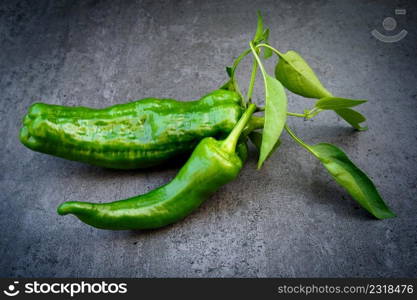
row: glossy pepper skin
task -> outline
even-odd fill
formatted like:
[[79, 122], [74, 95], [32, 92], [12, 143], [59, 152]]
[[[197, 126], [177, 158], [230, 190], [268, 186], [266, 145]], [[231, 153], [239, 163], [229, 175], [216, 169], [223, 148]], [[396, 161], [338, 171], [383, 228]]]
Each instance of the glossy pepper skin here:
[[23, 121], [23, 126], [20, 132], [20, 140], [24, 145], [33, 150], [72, 160], [109, 168], [124, 169], [144, 168], [160, 164], [177, 155], [191, 152], [200, 140], [207, 136], [224, 137], [232, 130], [242, 113], [239, 96], [235, 92], [223, 90], [216, 90], [196, 101], [184, 102], [168, 99], [148, 98], [124, 104], [116, 105], [102, 109], [95, 109], [84, 107], [69, 107], [36, 103], [31, 106]]
[[66, 202], [60, 205], [57, 210], [60, 215], [74, 214], [82, 221], [96, 228], [117, 230], [124, 229], [147, 229], [161, 227], [175, 222], [183, 218], [193, 211], [205, 200], [222, 186], [236, 178], [242, 168], [243, 162], [235, 150], [239, 136], [256, 107], [252, 104], [245, 113], [232, 132], [226, 140], [219, 141], [211, 137], [203, 139], [195, 149], [189, 159], [176, 176], [171, 182], [146, 194], [110, 203], [100, 204], [81, 202]]

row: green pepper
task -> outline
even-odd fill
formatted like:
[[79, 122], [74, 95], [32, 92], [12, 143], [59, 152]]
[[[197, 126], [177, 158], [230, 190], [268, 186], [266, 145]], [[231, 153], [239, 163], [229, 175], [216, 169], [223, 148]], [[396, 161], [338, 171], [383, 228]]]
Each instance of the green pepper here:
[[251, 104], [227, 138], [219, 141], [211, 137], [204, 138], [196, 147], [189, 159], [176, 176], [171, 182], [146, 194], [110, 203], [98, 204], [83, 202], [66, 202], [60, 205], [57, 210], [60, 215], [73, 214], [82, 221], [96, 228], [117, 230], [124, 229], [147, 229], [161, 227], [175, 222], [185, 217], [200, 205], [207, 198], [225, 184], [236, 178], [240, 171], [243, 164], [242, 160], [236, 152], [236, 146], [242, 131], [246, 125], [255, 109], [255, 105]]
[[95, 109], [84, 107], [69, 107], [39, 103], [33, 104], [23, 122], [23, 127], [20, 131], [20, 139], [23, 144], [33, 150], [72, 160], [110, 168], [125, 169], [144, 168], [160, 164], [177, 155], [191, 152], [202, 138], [209, 136], [223, 138], [232, 130], [242, 113], [239, 95], [233, 91], [221, 90], [216, 90], [196, 101], [184, 102], [168, 99], [148, 98], [124, 104], [116, 105], [102, 109]]

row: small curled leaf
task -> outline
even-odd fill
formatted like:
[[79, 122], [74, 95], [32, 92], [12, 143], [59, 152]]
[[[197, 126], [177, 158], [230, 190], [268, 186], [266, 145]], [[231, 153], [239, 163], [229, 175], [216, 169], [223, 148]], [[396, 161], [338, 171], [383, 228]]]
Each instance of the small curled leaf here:
[[268, 58], [272, 57], [273, 53], [271, 49], [267, 48], [264, 48], [263, 57], [264, 59], [268, 59]]
[[334, 145], [325, 143], [320, 143], [312, 146], [308, 146], [315, 155], [329, 172], [338, 184], [339, 184], [365, 209], [378, 219], [383, 219], [395, 217], [395, 215], [384, 202], [372, 181], [365, 173], [356, 166], [353, 163], [343, 151]]
[[282, 53], [279, 54], [280, 58], [275, 70], [275, 76], [287, 89], [295, 93], [304, 97], [320, 99], [326, 97], [331, 97], [332, 95], [322, 84], [314, 72], [308, 64], [297, 52], [291, 50], [284, 54]]
[[357, 130], [362, 131], [366, 130], [369, 128], [367, 126], [363, 127], [359, 125], [361, 123], [365, 121], [366, 121], [366, 119], [363, 115], [356, 111], [350, 108], [344, 108], [342, 109], [335, 109], [334, 111], [347, 122], [353, 127]]
[[234, 71], [232, 67], [226, 66], [226, 73], [228, 74], [229, 80], [220, 87], [219, 89], [227, 90], [231, 91], [235, 91], [234, 75]]
[[227, 82], [222, 85], [219, 89], [224, 90], [235, 91], [235, 87], [234, 86], [232, 78], [231, 80], [230, 78]]
[[270, 31], [268, 27], [267, 29], [265, 29], [262, 35], [262, 41], [263, 41], [267, 42], [269, 38]]
[[229, 78], [232, 78], [234, 75], [234, 71], [232, 67], [227, 66], [226, 69], [226, 73], [228, 74]]
[[[270, 58], [273, 54], [272, 50], [270, 48], [266, 47], [264, 47], [263, 50], [263, 58], [266, 59]], [[269, 38], [269, 28], [267, 28], [264, 32], [263, 37], [264, 43], [267, 44], [268, 44]]]
[[264, 34], [263, 23], [263, 19], [261, 14], [260, 11], [257, 11], [257, 27], [255, 35], [253, 39], [254, 44], [255, 44], [263, 40]]

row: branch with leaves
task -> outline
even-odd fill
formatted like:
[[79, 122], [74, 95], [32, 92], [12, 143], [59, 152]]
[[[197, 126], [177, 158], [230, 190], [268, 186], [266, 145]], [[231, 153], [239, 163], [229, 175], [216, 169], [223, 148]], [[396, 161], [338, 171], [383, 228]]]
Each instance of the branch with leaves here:
[[[248, 137], [259, 151], [258, 170], [263, 164], [280, 145], [280, 137], [284, 129], [294, 141], [318, 159], [339, 185], [343, 187], [360, 205], [378, 219], [384, 219], [396, 216], [385, 203], [370, 178], [350, 160], [346, 154], [336, 146], [326, 143], [321, 143], [314, 145], [309, 145], [296, 136], [286, 123], [287, 116], [298, 117], [309, 119], [324, 111], [332, 110], [358, 131], [368, 129], [360, 124], [367, 120], [362, 114], [352, 108], [367, 102], [367, 100], [337, 97], [325, 88], [315, 73], [302, 56], [293, 50], [283, 53], [271, 46], [269, 42], [269, 29], [264, 29], [264, 23], [261, 15], [258, 11], [257, 31], [248, 48], [240, 54], [231, 66], [226, 68], [230, 80], [220, 88], [236, 91], [240, 95], [243, 107], [247, 107], [251, 102], [258, 68], [262, 76], [264, 84], [265, 100], [265, 107], [257, 107], [257, 111], [264, 113], [263, 117], [253, 117], [244, 135]], [[285, 89], [303, 97], [316, 99], [314, 106], [303, 113], [287, 112], [287, 98]], [[246, 96], [243, 96], [236, 79], [236, 70], [243, 59], [250, 54], [253, 56], [251, 75]], [[275, 77], [266, 72], [262, 58], [266, 60], [274, 55], [278, 56], [278, 62], [275, 67]]]

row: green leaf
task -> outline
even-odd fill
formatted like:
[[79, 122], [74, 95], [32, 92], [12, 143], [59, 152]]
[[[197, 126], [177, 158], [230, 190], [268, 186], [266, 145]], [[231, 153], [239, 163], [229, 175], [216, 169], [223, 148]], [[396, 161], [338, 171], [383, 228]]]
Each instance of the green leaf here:
[[356, 106], [364, 103], [368, 101], [366, 100], [360, 100], [344, 98], [336, 97], [325, 97], [320, 99], [315, 103], [315, 107], [320, 109], [331, 110], [347, 108]]
[[[262, 133], [260, 132], [254, 131], [249, 134], [249, 138], [254, 145], [258, 151], [260, 153], [262, 142]], [[276, 149], [280, 146], [281, 142], [281, 141], [279, 138], [272, 150], [266, 159], [267, 160]]]
[[262, 138], [262, 142], [258, 164], [258, 170], [262, 165], [263, 163], [268, 157], [273, 150], [281, 134], [285, 124], [287, 115], [287, 99], [284, 88], [280, 82], [266, 73], [265, 74], [265, 106], [264, 125]]
[[259, 42], [263, 39], [263, 32], [264, 34], [263, 25], [263, 19], [261, 15], [260, 11], [257, 11], [257, 27], [255, 35], [253, 39], [254, 44], [258, 43]]
[[264, 48], [263, 57], [264, 59], [268, 59], [268, 58], [272, 57], [273, 53], [271, 49], [267, 48]]
[[279, 53], [280, 59], [275, 69], [275, 77], [289, 90], [299, 95], [309, 98], [322, 99], [318, 101], [318, 103], [322, 100], [321, 105], [330, 105], [330, 100], [339, 102], [340, 107], [330, 108], [321, 107], [321, 109], [333, 109], [336, 113], [357, 130], [365, 130], [368, 128], [358, 125], [367, 119], [361, 114], [353, 109], [347, 108], [364, 103], [363, 100], [358, 100], [346, 99], [335, 97], [324, 87], [314, 72], [308, 64], [297, 52], [291, 50], [284, 54]]
[[345, 153], [341, 149], [331, 144], [321, 143], [312, 146], [308, 146], [315, 155], [329, 172], [338, 184], [339, 184], [364, 208], [377, 218], [379, 219], [383, 219], [395, 217], [395, 215], [384, 202], [373, 183], [364, 172], [354, 165]]
[[268, 42], [270, 31], [268, 27], [267, 29], [265, 29], [262, 35], [262, 40], [266, 42]]
[[272, 57], [273, 53], [271, 49], [267, 48], [264, 48], [263, 57], [264, 59], [268, 59], [268, 58]]
[[322, 84], [314, 72], [304, 59], [295, 51], [291, 50], [284, 54], [279, 54], [280, 58], [275, 70], [275, 76], [287, 89], [299, 95], [309, 98], [314, 98], [318, 99], [326, 97], [331, 97], [332, 95]]
[[345, 108], [341, 109], [335, 109], [334, 111], [347, 122], [353, 127], [357, 130], [361, 131], [369, 129], [368, 128], [367, 126], [363, 127], [359, 125], [361, 123], [365, 121], [366, 121], [366, 119], [363, 115], [356, 111], [352, 109], [348, 108]]
[[[264, 47], [263, 50], [263, 58], [266, 59], [270, 58], [273, 54], [272, 50], [270, 48]], [[264, 32], [263, 37], [264, 43], [267, 44], [268, 44], [269, 40], [269, 28], [267, 28]]]

